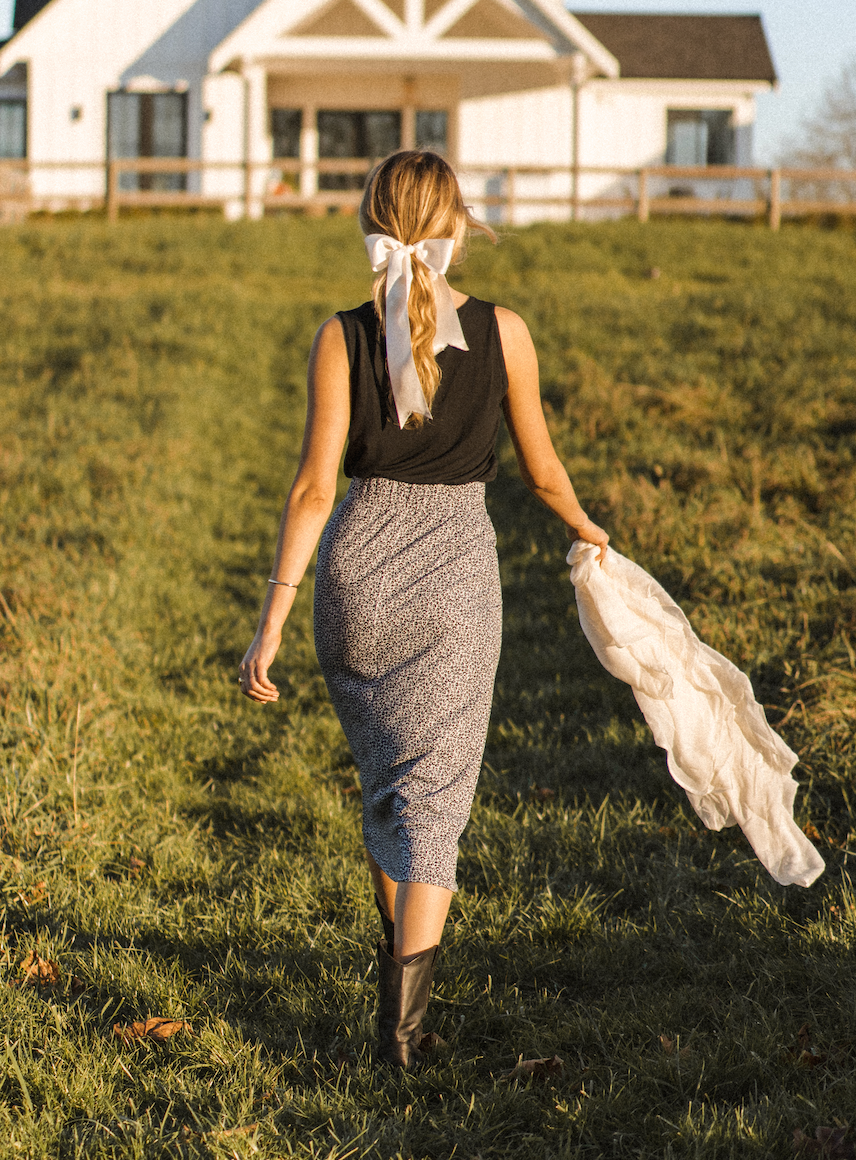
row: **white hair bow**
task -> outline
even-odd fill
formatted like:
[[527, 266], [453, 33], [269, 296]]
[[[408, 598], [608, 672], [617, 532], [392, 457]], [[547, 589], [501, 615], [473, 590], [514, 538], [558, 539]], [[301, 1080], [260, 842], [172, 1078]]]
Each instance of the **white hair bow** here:
[[365, 244], [373, 272], [387, 271], [386, 290], [386, 338], [387, 360], [399, 425], [403, 429], [410, 415], [414, 413], [430, 418], [431, 414], [420, 383], [413, 356], [408, 304], [413, 277], [412, 256], [418, 257], [429, 269], [434, 289], [437, 327], [433, 347], [435, 355], [449, 345], [464, 351], [468, 349], [445, 275], [456, 247], [454, 239], [427, 239], [412, 245], [405, 245], [391, 236], [376, 233], [366, 236]]

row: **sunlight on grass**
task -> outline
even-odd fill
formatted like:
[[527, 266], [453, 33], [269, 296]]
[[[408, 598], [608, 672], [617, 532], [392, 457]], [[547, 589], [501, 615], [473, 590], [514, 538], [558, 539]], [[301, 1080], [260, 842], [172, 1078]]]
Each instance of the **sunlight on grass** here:
[[[361, 855], [358, 775], [327, 698], [312, 646], [311, 579], [300, 589], [275, 672], [283, 700], [263, 710], [240, 698], [234, 679], [264, 592], [278, 514], [300, 451], [306, 354], [316, 327], [335, 310], [366, 299], [370, 280], [353, 220], [293, 218], [250, 224], [213, 221], [47, 222], [2, 233], [0, 368], [5, 419], [0, 446], [0, 772], [3, 1010], [0, 1157], [432, 1157], [764, 1157], [789, 1155], [795, 1133], [848, 1122], [856, 1101], [852, 984], [856, 902], [849, 872], [856, 696], [856, 257], [853, 234], [698, 222], [536, 227], [508, 234], [495, 249], [477, 240], [455, 284], [521, 311], [536, 337], [550, 428], [587, 508], [611, 532], [614, 546], [650, 570], [680, 602], [701, 636], [747, 671], [772, 723], [801, 755], [797, 818], [822, 849], [828, 870], [809, 891], [775, 886], [738, 831], [706, 832], [670, 778], [629, 691], [601, 670], [578, 629], [562, 531], [523, 489], [503, 440], [500, 478], [488, 489], [504, 581], [505, 637], [482, 781], [461, 851], [459, 882], [429, 1020], [450, 1046], [424, 1074], [394, 1078], [371, 1070], [376, 918]], [[191, 1024], [164, 1042], [123, 1040], [112, 1029], [159, 1015]], [[507, 1077], [519, 1060], [560, 1056], [564, 1067], [543, 1080]], [[59, 983], [39, 985], [22, 966], [32, 954], [59, 967]]]

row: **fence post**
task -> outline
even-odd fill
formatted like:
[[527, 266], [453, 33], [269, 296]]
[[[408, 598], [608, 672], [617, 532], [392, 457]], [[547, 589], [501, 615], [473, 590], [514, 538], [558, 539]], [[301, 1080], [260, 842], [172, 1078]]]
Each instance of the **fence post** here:
[[638, 208], [637, 210], [639, 222], [644, 223], [648, 222], [650, 214], [650, 206], [648, 184], [648, 173], [646, 169], [640, 169], [638, 176]]
[[244, 217], [249, 219], [250, 215], [252, 200], [252, 188], [253, 166], [249, 158], [245, 158], [243, 164], [243, 189]]
[[108, 222], [113, 223], [118, 222], [118, 178], [116, 162], [108, 158], [107, 164], [106, 183], [106, 214]]
[[770, 175], [769, 226], [771, 230], [776, 231], [780, 228], [781, 222], [781, 173], [779, 169], [772, 169]]

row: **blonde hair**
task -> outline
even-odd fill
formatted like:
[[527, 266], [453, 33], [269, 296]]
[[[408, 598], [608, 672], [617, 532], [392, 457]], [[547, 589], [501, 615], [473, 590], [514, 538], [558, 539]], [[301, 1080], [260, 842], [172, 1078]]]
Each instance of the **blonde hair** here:
[[[496, 242], [496, 236], [490, 228], [476, 219], [465, 205], [455, 174], [447, 162], [435, 152], [415, 150], [397, 152], [378, 164], [369, 174], [359, 212], [360, 225], [364, 234], [385, 233], [408, 246], [430, 238], [454, 238], [455, 244], [452, 262], [459, 263], [465, 257], [465, 244], [470, 230], [482, 232]], [[423, 262], [413, 255], [413, 281], [409, 299], [409, 315], [414, 363], [428, 406], [432, 404], [440, 382], [441, 373], [433, 351], [436, 323], [435, 301], [430, 272]], [[386, 271], [382, 271], [373, 282], [373, 301], [382, 327], [385, 322]], [[422, 426], [422, 417], [412, 414], [405, 427]]]

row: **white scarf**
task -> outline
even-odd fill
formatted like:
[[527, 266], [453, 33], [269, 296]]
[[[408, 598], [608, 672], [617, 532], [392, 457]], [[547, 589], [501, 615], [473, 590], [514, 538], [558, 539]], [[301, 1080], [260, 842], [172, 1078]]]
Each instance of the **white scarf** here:
[[737, 823], [742, 829], [759, 859], [779, 884], [809, 886], [824, 869], [824, 861], [792, 818], [797, 784], [789, 773], [799, 758], [771, 728], [746, 676], [724, 657], [699, 640], [683, 612], [657, 582], [633, 562], [608, 547], [602, 567], [597, 564], [598, 546], [577, 540], [568, 555], [582, 629], [602, 665], [615, 676], [629, 684], [659, 747], [666, 749], [669, 771], [707, 828], [715, 830]]
[[412, 256], [418, 257], [429, 269], [434, 287], [437, 323], [433, 349], [435, 355], [450, 345], [464, 351], [468, 349], [445, 275], [454, 252], [455, 240], [450, 238], [424, 240], [412, 245], [405, 245], [391, 236], [375, 233], [365, 237], [366, 248], [373, 272], [387, 271], [385, 320], [387, 361], [399, 425], [403, 429], [411, 413], [431, 418], [431, 413], [421, 386], [413, 356], [408, 304], [413, 277]]

